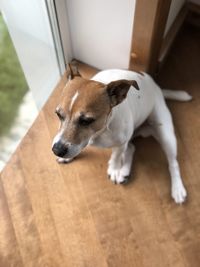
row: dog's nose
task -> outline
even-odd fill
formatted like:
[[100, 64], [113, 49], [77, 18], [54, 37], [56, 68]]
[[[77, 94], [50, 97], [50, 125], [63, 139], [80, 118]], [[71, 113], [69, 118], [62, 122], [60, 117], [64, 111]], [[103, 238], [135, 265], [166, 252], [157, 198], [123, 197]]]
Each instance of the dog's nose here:
[[65, 156], [67, 154], [68, 150], [67, 146], [61, 142], [57, 142], [53, 145], [52, 150], [56, 156], [61, 157]]

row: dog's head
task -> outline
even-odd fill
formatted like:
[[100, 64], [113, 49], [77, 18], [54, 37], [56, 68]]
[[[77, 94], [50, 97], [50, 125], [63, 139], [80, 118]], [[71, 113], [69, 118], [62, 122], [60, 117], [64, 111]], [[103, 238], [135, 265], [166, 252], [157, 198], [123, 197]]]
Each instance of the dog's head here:
[[56, 113], [60, 121], [60, 127], [58, 132], [53, 141], [52, 150], [57, 156], [65, 158], [72, 158], [79, 154], [84, 147], [86, 147], [92, 137], [98, 132], [106, 127], [107, 120], [112, 108], [120, 103], [124, 100], [131, 85], [138, 89], [137, 81], [121, 80], [112, 82], [107, 85], [96, 81], [83, 79], [75, 68], [75, 71], [72, 66], [68, 66], [68, 81], [63, 91], [61, 102], [56, 109]]

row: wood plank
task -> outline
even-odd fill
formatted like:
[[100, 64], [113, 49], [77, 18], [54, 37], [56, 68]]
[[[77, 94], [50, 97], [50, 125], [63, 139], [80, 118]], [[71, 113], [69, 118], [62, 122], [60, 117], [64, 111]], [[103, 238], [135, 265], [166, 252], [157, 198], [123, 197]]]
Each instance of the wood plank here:
[[[182, 253], [182, 256], [187, 266], [197, 266], [200, 261], [200, 256], [199, 252], [200, 248], [200, 213], [199, 209], [200, 201], [199, 194], [200, 190], [199, 175], [200, 168], [199, 161], [199, 152], [200, 146], [198, 141], [200, 137], [200, 121], [199, 117], [200, 107], [200, 91], [197, 89], [200, 82], [199, 73], [200, 65], [199, 61], [200, 55], [199, 44], [200, 46], [200, 33], [198, 29], [186, 24], [179, 34], [173, 46], [169, 57], [160, 74], [159, 81], [168, 88], [182, 89], [187, 91], [195, 98], [189, 103], [184, 103], [187, 105], [182, 105], [182, 103], [168, 103], [172, 111], [178, 137], [179, 149], [179, 159], [183, 177], [187, 187], [189, 196], [186, 209], [178, 210], [178, 217], [176, 210], [170, 209], [170, 213], [167, 215], [171, 228], [173, 234], [179, 248]], [[185, 56], [186, 55], [191, 55], [191, 57]]]
[[23, 262], [22, 259], [18, 245], [15, 233], [13, 226], [12, 219], [10, 214], [6, 197], [2, 183], [2, 181], [0, 181], [0, 249], [1, 253], [0, 258], [0, 266], [4, 267], [15, 266], [23, 266]]
[[132, 39], [132, 43], [130, 59], [129, 69], [136, 71], [145, 71], [153, 75], [157, 69], [158, 58], [160, 50], [162, 44], [162, 40], [171, 2], [171, 0], [163, 1], [159, 0], [153, 1], [149, 1], [141, 0], [136, 2], [133, 29]]
[[[127, 185], [113, 185], [106, 177], [107, 162], [111, 151], [106, 149], [86, 148], [75, 161], [66, 165], [59, 165], [51, 151], [51, 143], [58, 126], [58, 121], [54, 112], [63, 88], [66, 82], [66, 76], [62, 79], [8, 164], [1, 174], [0, 191], [0, 266], [4, 267], [13, 266], [91, 267], [95, 266], [104, 267], [165, 267], [169, 266], [184, 267], [198, 267], [200, 260], [200, 204], [199, 155], [200, 123], [199, 119], [200, 105], [199, 47], [200, 33], [190, 26], [184, 27], [178, 35], [170, 54], [158, 77], [158, 82], [162, 87], [187, 90], [194, 96], [194, 100], [188, 103], [168, 102], [173, 115], [179, 148], [179, 160], [183, 178], [189, 195], [187, 203], [181, 206], [176, 205], [170, 197], [170, 181], [166, 159], [158, 144], [151, 138], [135, 140], [136, 149], [130, 181]], [[80, 71], [84, 77], [90, 77], [98, 71], [80, 63]], [[190, 54], [189, 58], [184, 56]]]

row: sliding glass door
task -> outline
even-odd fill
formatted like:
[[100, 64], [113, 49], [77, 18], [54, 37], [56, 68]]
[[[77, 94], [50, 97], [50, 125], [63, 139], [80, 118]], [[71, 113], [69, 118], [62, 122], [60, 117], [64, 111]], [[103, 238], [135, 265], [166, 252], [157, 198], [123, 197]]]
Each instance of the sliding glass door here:
[[24, 73], [30, 89], [32, 92], [38, 108], [40, 109], [48, 98], [50, 94], [55, 87], [64, 71], [67, 58], [63, 55], [63, 47], [61, 43], [59, 30], [57, 22], [57, 17], [55, 8], [55, 4], [53, 0], [36, 0], [32, 1], [22, 0], [0, 0], [0, 9], [6, 23]]

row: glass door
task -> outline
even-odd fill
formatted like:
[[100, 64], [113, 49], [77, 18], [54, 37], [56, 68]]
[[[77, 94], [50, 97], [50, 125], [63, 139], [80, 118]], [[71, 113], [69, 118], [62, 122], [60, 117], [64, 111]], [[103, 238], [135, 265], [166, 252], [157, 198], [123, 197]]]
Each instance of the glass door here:
[[32, 1], [22, 0], [0, 0], [0, 69], [1, 73], [0, 94], [0, 171], [10, 157], [36, 117], [38, 113], [59, 81], [61, 76], [65, 70], [65, 66], [68, 61], [68, 57], [64, 54], [64, 50], [60, 36], [60, 31], [58, 23], [58, 17], [54, 0], [36, 0]]
[[24, 73], [30, 89], [32, 92], [38, 108], [40, 109], [48, 98], [50, 94], [55, 87], [64, 71], [65, 65], [65, 59], [62, 53], [62, 47], [59, 39], [58, 30], [56, 33], [56, 16], [54, 6], [54, 1], [46, 1], [36, 0], [32, 1], [22, 0], [0, 0], [0, 8], [6, 23]]

